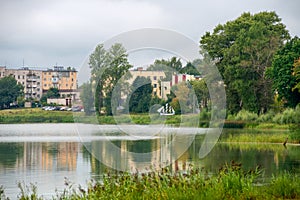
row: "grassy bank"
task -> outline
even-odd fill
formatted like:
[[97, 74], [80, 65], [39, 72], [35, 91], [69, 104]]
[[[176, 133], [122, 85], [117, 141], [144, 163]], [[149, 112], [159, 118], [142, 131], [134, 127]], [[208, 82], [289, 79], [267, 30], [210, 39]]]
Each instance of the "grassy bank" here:
[[72, 112], [62, 111], [47, 111], [43, 110], [40, 108], [30, 108], [24, 109], [26, 108], [22, 109], [14, 109], [0, 110], [0, 123], [4, 124], [23, 123], [73, 123], [74, 121]]
[[[61, 122], [65, 123], [70, 122], [74, 122], [73, 113], [75, 117], [79, 117], [79, 121], [87, 123], [91, 123], [96, 120], [94, 116], [85, 116], [83, 112], [78, 112], [74, 113], [69, 111], [46, 111], [39, 108], [25, 108], [21, 109], [14, 109], [0, 110], [0, 123], [29, 123], [50, 122], [57, 123]], [[182, 118], [182, 115], [166, 116], [163, 118], [158, 115], [138, 114], [129, 114], [131, 115], [111, 116], [98, 116], [97, 119], [100, 124], [130, 123], [132, 119], [132, 121], [137, 124], [161, 123], [164, 119], [166, 124], [180, 125], [181, 122], [184, 125], [189, 125], [189, 123], [196, 122], [193, 120], [199, 119], [197, 115], [187, 115]], [[239, 120], [233, 120], [229, 121], [225, 121], [224, 128], [247, 128], [251, 126], [251, 122], [246, 122]], [[282, 125], [271, 123], [263, 124], [261, 128], [289, 128], [286, 124]], [[202, 119], [200, 115], [199, 126], [202, 127], [209, 127], [209, 119]], [[260, 128], [258, 123], [256, 126]]]
[[[253, 170], [247, 171], [242, 170], [239, 164], [233, 163], [233, 164], [222, 167], [217, 175], [208, 175], [204, 170], [198, 169], [191, 169], [184, 173], [172, 173], [166, 170], [158, 172], [155, 171], [145, 174], [138, 173], [134, 174], [125, 173], [111, 174], [106, 174], [101, 182], [90, 182], [88, 188], [73, 188], [72, 183], [67, 181], [65, 190], [61, 193], [57, 193], [53, 199], [300, 199], [300, 179], [297, 175], [286, 172], [274, 177], [266, 182], [260, 182], [261, 178], [260, 170], [258, 168]], [[38, 195], [38, 187], [33, 186], [29, 187], [25, 187], [19, 184], [21, 190], [18, 199], [44, 199]], [[3, 200], [5, 197], [5, 191], [2, 188], [1, 192]]]

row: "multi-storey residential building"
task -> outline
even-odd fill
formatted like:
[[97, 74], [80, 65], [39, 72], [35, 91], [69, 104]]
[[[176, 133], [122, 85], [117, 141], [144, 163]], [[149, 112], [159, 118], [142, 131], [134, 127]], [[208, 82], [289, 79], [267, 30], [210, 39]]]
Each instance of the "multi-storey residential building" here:
[[54, 66], [53, 69], [44, 70], [42, 73], [42, 87], [43, 93], [45, 93], [51, 88], [57, 88], [62, 98], [67, 97], [69, 97], [73, 99], [73, 100], [78, 98], [77, 85], [77, 71], [73, 68], [74, 69], [70, 68], [65, 69], [64, 67], [60, 66]]
[[0, 69], [0, 78], [7, 76], [13, 76], [16, 80], [16, 81], [24, 86], [24, 93], [26, 99], [35, 99], [39, 100], [43, 94], [47, 93], [48, 90], [53, 87], [58, 88], [62, 98], [67, 97], [69, 101], [74, 100], [80, 98], [77, 89], [77, 71], [71, 68], [65, 69], [62, 67], [55, 66], [53, 69], [43, 70], [37, 70], [29, 69], [28, 67], [24, 67], [19, 69], [8, 69], [3, 66]]
[[77, 88], [77, 71], [74, 69], [69, 68], [67, 69], [63, 69], [65, 68], [60, 66], [56, 66], [52, 69], [50, 69], [43, 71], [42, 77], [43, 81], [43, 85], [42, 87], [45, 92], [51, 88], [57, 88], [62, 92], [66, 91], [67, 90], [76, 90]]
[[165, 80], [166, 76], [165, 72], [163, 71], [150, 71], [142, 70], [142, 68], [137, 68], [137, 70], [130, 70], [132, 77], [128, 82], [130, 84], [134, 83], [133, 82], [138, 76], [148, 78], [151, 80], [151, 84], [153, 88], [153, 95], [163, 99], [167, 100], [167, 95], [171, 93], [171, 88], [172, 86], [182, 82], [191, 81], [200, 78], [193, 76], [195, 75], [183, 74], [173, 74], [169, 82]]
[[20, 69], [8, 69], [5, 67], [0, 67], [0, 78], [7, 76], [13, 76], [16, 80], [16, 81], [24, 86], [24, 90], [25, 98], [28, 99], [32, 98], [33, 99], [40, 99], [42, 95], [42, 87], [41, 89], [42, 82], [41, 84], [42, 71], [40, 70], [33, 70], [26, 67], [24, 67]]
[[157, 97], [162, 98], [160, 88], [160, 81], [164, 79], [166, 77], [165, 72], [161, 71], [150, 71], [142, 70], [138, 69], [140, 70], [131, 70], [130, 72], [132, 76], [130, 80], [128, 80], [129, 84], [132, 84], [133, 82], [138, 76], [148, 78], [151, 80], [151, 84], [153, 88], [153, 93], [151, 93], [155, 96], [159, 96]]

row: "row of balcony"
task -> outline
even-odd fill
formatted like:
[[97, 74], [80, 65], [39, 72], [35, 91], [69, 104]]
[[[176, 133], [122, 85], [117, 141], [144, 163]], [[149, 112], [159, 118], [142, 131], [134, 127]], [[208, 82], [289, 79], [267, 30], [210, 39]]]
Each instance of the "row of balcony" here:
[[36, 88], [38, 86], [36, 85], [27, 85], [27, 88]]
[[27, 91], [25, 92], [26, 96], [28, 94], [34, 94], [34, 95], [38, 93], [35, 91]]
[[27, 82], [36, 82], [37, 80], [37, 78], [27, 78], [27, 80], [26, 78]]

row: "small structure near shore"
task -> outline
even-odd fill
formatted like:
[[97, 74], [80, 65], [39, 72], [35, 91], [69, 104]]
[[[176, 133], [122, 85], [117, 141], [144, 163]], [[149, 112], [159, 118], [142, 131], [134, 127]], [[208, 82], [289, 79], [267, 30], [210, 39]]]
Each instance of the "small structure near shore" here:
[[174, 115], [175, 113], [174, 108], [173, 110], [172, 106], [167, 103], [156, 111], [159, 112], [161, 116], [162, 115]]

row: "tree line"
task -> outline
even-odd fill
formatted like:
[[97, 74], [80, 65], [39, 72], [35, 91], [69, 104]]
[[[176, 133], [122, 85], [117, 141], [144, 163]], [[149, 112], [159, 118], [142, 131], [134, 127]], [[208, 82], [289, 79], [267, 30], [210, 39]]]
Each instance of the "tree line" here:
[[[256, 14], [244, 13], [236, 19], [216, 26], [211, 32], [206, 32], [199, 41], [199, 59], [189, 62], [184, 66], [179, 58], [173, 57], [168, 60], [163, 59], [155, 61], [147, 70], [163, 70], [166, 74], [165, 80], [170, 80], [173, 72], [186, 73], [200, 76], [205, 74], [201, 74], [205, 67], [206, 60], [216, 65], [223, 79], [226, 91], [227, 106], [226, 106], [228, 114], [235, 114], [242, 110], [246, 110], [259, 114], [263, 114], [272, 109], [277, 109], [286, 107], [290, 107], [294, 108], [300, 101], [300, 39], [296, 36], [292, 38], [278, 15], [274, 12], [261, 12]], [[89, 63], [93, 75], [91, 80], [82, 87], [88, 87], [86, 84], [95, 84], [94, 89], [86, 89], [82, 90], [86, 93], [81, 96], [93, 96], [95, 99], [95, 107], [100, 112], [104, 107], [106, 114], [111, 115], [120, 103], [119, 101], [123, 91], [130, 93], [130, 87], [121, 77], [126, 74], [130, 76], [127, 72], [132, 66], [128, 63], [128, 56], [124, 47], [120, 44], [116, 44], [106, 51], [101, 43], [90, 56]], [[131, 95], [132, 98], [129, 103], [130, 110], [134, 112], [148, 112], [151, 100], [151, 85], [148, 84]], [[209, 95], [205, 81], [191, 81], [190, 83], [193, 87], [199, 103], [201, 107], [208, 109], [210, 104]], [[175, 107], [178, 106], [177, 96], [171, 93], [167, 101]], [[155, 103], [166, 103], [158, 99]], [[117, 91], [112, 99], [113, 90]], [[94, 102], [90, 100], [83, 103], [90, 102]], [[146, 81], [141, 79], [136, 81]], [[95, 95], [91, 95], [94, 90]], [[142, 101], [146, 105], [141, 105]], [[200, 60], [200, 54], [203, 56]], [[176, 86], [178, 91], [179, 86]]]

